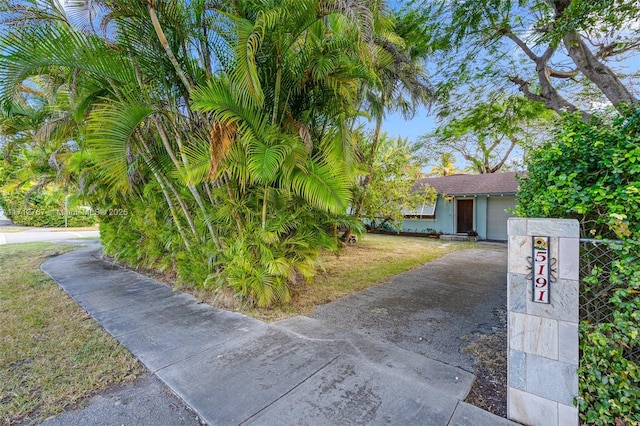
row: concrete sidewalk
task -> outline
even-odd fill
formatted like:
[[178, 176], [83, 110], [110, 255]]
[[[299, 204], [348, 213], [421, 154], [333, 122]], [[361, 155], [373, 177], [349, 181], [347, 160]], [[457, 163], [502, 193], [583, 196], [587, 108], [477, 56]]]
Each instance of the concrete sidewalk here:
[[205, 421], [212, 425], [256, 424], [261, 425], [409, 424], [432, 425], [506, 425], [512, 423], [463, 402], [475, 377], [466, 371], [380, 341], [308, 317], [296, 317], [269, 324], [236, 313], [219, 310], [198, 302], [189, 295], [174, 292], [168, 287], [153, 280], [101, 260], [99, 247], [93, 246], [50, 259], [41, 268], [51, 276], [110, 333], [134, 354], [154, 374], [165, 383]]

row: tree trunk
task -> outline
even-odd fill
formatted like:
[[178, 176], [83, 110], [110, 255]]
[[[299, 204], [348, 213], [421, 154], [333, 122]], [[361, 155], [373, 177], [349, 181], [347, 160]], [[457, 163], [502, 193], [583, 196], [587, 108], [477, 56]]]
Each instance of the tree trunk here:
[[571, 33], [564, 37], [564, 43], [570, 56], [582, 74], [595, 84], [598, 88], [611, 102], [615, 108], [620, 111], [620, 107], [626, 104], [638, 104], [638, 99], [634, 97], [611, 69], [597, 59], [582, 40], [579, 35], [575, 33]]
[[[375, 160], [375, 156], [377, 152], [381, 130], [382, 122], [382, 116], [376, 118], [376, 124], [372, 140], [368, 168], [368, 174], [364, 179], [362, 186], [362, 193], [360, 198], [356, 201], [356, 205], [354, 207], [354, 218], [359, 219], [362, 213], [362, 210], [368, 188], [374, 173]], [[351, 230], [349, 227], [342, 236], [342, 241], [348, 242], [352, 234]], [[384, 106], [385, 99], [384, 94], [382, 100]]]
[[[621, 104], [638, 104], [638, 99], [633, 96], [613, 71], [595, 57], [578, 33], [572, 32], [564, 36], [563, 41], [569, 55], [581, 73], [588, 79], [595, 84], [602, 93], [609, 99], [616, 109], [620, 110]], [[573, 0], [545, 0], [555, 9], [556, 21], [560, 20], [570, 6]]]
[[152, 0], [151, 2], [147, 3], [147, 8], [154, 29], [159, 40], [178, 76], [182, 82], [188, 93], [190, 93], [192, 89], [191, 83], [189, 81], [185, 72], [181, 67], [171, 49], [158, 19], [155, 8], [155, 1]]

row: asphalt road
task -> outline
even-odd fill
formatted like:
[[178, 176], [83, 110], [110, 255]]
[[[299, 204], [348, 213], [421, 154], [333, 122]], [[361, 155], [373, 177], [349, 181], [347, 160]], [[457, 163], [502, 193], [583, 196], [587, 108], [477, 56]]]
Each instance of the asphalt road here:
[[63, 228], [28, 228], [23, 231], [17, 232], [3, 232], [3, 229], [11, 228], [15, 228], [11, 221], [0, 213], [0, 245], [9, 244], [34, 242], [49, 241], [61, 241], [82, 238], [99, 238], [99, 231], [70, 231]]

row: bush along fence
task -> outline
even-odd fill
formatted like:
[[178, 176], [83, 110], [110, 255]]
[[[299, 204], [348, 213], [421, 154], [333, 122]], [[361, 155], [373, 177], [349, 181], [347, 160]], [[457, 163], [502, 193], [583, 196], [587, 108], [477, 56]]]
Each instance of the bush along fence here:
[[578, 403], [583, 421], [588, 424], [640, 425], [640, 283], [638, 242], [631, 240], [620, 241], [608, 240], [580, 239], [580, 350], [581, 354], [579, 374], [580, 378]]
[[577, 220], [557, 219], [532, 219], [510, 218], [508, 222], [509, 243], [508, 256], [508, 375], [507, 414], [510, 419], [529, 425], [559, 426], [578, 425], [579, 414], [574, 402], [578, 394], [578, 300], [579, 278], [578, 268], [579, 246], [579, 224]]
[[509, 270], [508, 281], [509, 342], [508, 377], [508, 417], [527, 425], [575, 425], [579, 424], [618, 425], [640, 424], [640, 370], [638, 366], [640, 355], [639, 335], [640, 311], [640, 274], [638, 270], [640, 244], [632, 239], [623, 241], [580, 239], [578, 222], [574, 220], [511, 218], [509, 222]]

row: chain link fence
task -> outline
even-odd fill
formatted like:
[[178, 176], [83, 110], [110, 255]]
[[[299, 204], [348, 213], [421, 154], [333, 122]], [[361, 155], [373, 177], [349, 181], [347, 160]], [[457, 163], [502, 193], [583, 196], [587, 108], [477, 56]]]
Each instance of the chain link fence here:
[[[621, 242], [613, 240], [580, 239], [580, 304], [579, 313], [580, 321], [595, 324], [613, 322], [615, 306], [609, 302], [619, 284], [611, 282], [610, 277], [613, 264], [618, 258], [618, 252]], [[628, 359], [640, 364], [640, 346], [628, 350]]]

